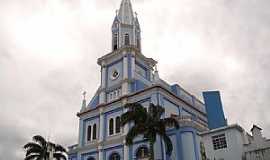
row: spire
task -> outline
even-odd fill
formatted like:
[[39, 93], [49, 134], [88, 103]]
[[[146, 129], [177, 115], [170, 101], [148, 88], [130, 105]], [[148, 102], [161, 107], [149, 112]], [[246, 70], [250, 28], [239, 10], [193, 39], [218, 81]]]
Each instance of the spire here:
[[83, 95], [82, 108], [80, 109], [84, 110], [86, 107], [86, 91], [85, 91], [81, 94]]
[[133, 23], [134, 16], [133, 13], [132, 6], [130, 0], [122, 0], [121, 5], [119, 10], [118, 15], [119, 18], [121, 23], [126, 24], [132, 25]]

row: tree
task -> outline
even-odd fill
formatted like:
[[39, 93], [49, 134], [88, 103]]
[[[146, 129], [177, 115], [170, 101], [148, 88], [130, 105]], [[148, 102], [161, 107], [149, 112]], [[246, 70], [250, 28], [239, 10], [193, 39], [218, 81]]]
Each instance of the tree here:
[[203, 160], [207, 160], [206, 152], [205, 151], [205, 147], [203, 143], [204, 142], [200, 142], [200, 147], [201, 159]]
[[25, 149], [26, 153], [25, 159], [23, 160], [49, 160], [50, 158], [50, 154], [52, 154], [52, 156], [51, 157], [57, 160], [67, 160], [66, 155], [67, 152], [65, 148], [58, 144], [55, 144], [51, 142], [45, 140], [42, 136], [38, 135], [34, 136], [33, 137], [33, 142], [28, 142], [30, 143], [25, 144], [23, 148]]
[[150, 160], [154, 160], [154, 144], [156, 141], [156, 136], [158, 135], [164, 140], [166, 147], [166, 154], [170, 156], [173, 149], [173, 147], [172, 143], [166, 132], [166, 127], [170, 126], [171, 127], [179, 128], [178, 122], [173, 118], [167, 118], [161, 119], [161, 117], [165, 111], [166, 110], [162, 107], [158, 105], [150, 104], [148, 112], [147, 111], [141, 104], [137, 103], [130, 103], [125, 105], [125, 108], [128, 108], [129, 110], [121, 116], [121, 125], [123, 126], [127, 124], [127, 123], [134, 122], [133, 126], [129, 131], [126, 136], [126, 143], [127, 145], [131, 145], [133, 144], [133, 140], [136, 136], [141, 135], [143, 135], [145, 139], [149, 140], [150, 150], [150, 156], [149, 154]]

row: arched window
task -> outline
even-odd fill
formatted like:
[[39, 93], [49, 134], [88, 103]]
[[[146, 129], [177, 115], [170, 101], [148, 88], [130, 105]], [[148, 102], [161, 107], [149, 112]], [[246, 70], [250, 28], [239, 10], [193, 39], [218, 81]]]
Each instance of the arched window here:
[[87, 160], [94, 160], [96, 159], [92, 157], [88, 157], [90, 158], [87, 158]]
[[118, 45], [118, 34], [114, 34], [113, 37], [113, 50], [116, 50], [118, 47], [117, 43]]
[[120, 127], [121, 129], [120, 122], [120, 117], [118, 117], [120, 116], [116, 117], [116, 133], [120, 133]]
[[140, 147], [137, 151], [136, 156], [137, 160], [141, 160], [145, 159], [149, 156], [149, 152], [147, 147]]
[[89, 125], [87, 131], [87, 141], [90, 141], [91, 139], [91, 125]]
[[124, 43], [126, 45], [130, 45], [130, 43], [129, 34], [125, 34], [124, 39], [125, 40]]
[[97, 127], [95, 123], [93, 126], [93, 140], [96, 140], [97, 138]]
[[113, 135], [114, 133], [114, 121], [112, 117], [109, 122], [109, 135]]
[[114, 153], [110, 155], [112, 156], [109, 157], [109, 160], [120, 160], [120, 155], [118, 153]]

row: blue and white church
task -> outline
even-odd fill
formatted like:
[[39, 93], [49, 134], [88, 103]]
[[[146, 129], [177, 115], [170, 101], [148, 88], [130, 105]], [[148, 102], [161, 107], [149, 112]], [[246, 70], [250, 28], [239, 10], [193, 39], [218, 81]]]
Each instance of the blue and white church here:
[[147, 159], [145, 155], [147, 154], [149, 145], [147, 141], [141, 137], [137, 137], [132, 146], [125, 145], [125, 135], [129, 132], [130, 124], [123, 127], [120, 126], [120, 116], [128, 110], [122, 106], [128, 103], [138, 102], [147, 108], [150, 103], [162, 106], [166, 109], [163, 117], [168, 117], [172, 116], [177, 119], [180, 126], [180, 129], [172, 129], [168, 128], [167, 133], [173, 144], [173, 151], [171, 156], [166, 155], [164, 142], [158, 137], [154, 146], [155, 154], [155, 159], [162, 160], [200, 160], [200, 138], [199, 133], [209, 129], [206, 108], [203, 102], [185, 90], [179, 85], [175, 84], [171, 85], [160, 78], [157, 69], [157, 61], [151, 58], [146, 57], [142, 52], [141, 43], [141, 29], [137, 16], [133, 11], [130, 0], [122, 0], [120, 8], [115, 17], [111, 28], [112, 34], [112, 48], [111, 52], [99, 58], [97, 62], [101, 69], [101, 83], [92, 99], [88, 101], [84, 97], [81, 109], [77, 114], [79, 121], [78, 144], [69, 147], [68, 155], [70, 160], [132, 160]]

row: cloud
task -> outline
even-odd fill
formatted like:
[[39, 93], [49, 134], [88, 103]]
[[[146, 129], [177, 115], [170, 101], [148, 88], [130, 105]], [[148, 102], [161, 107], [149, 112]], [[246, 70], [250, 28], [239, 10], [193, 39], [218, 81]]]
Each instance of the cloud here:
[[[111, 44], [110, 28], [117, 8], [121, 5], [119, 0], [74, 1], [54, 0], [28, 0], [24, 1], [14, 0], [0, 0], [0, 104], [1, 108], [0, 117], [0, 159], [7, 159], [14, 160], [21, 159], [24, 155], [21, 147], [36, 134], [40, 134], [56, 142], [67, 146], [76, 143], [78, 134], [78, 120], [75, 114], [79, 111], [81, 103], [81, 94], [83, 90], [88, 90], [87, 99], [91, 98], [100, 84], [100, 69], [96, 62], [97, 58], [110, 52]], [[233, 123], [239, 123], [248, 131], [254, 122], [266, 130], [270, 126], [269, 111], [269, 95], [270, 87], [269, 78], [270, 58], [268, 41], [270, 41], [270, 15], [268, 7], [270, 2], [268, 0], [254, 1], [239, 0], [235, 1], [229, 0], [212, 1], [178, 0], [165, 1], [151, 0], [140, 0], [133, 3], [133, 8], [138, 14], [142, 30], [142, 45], [144, 55], [159, 60], [159, 69], [161, 77], [171, 83], [178, 83], [195, 95], [201, 98], [201, 92], [207, 90], [221, 90], [226, 117]], [[270, 137], [270, 132], [265, 130], [264, 135]]]

